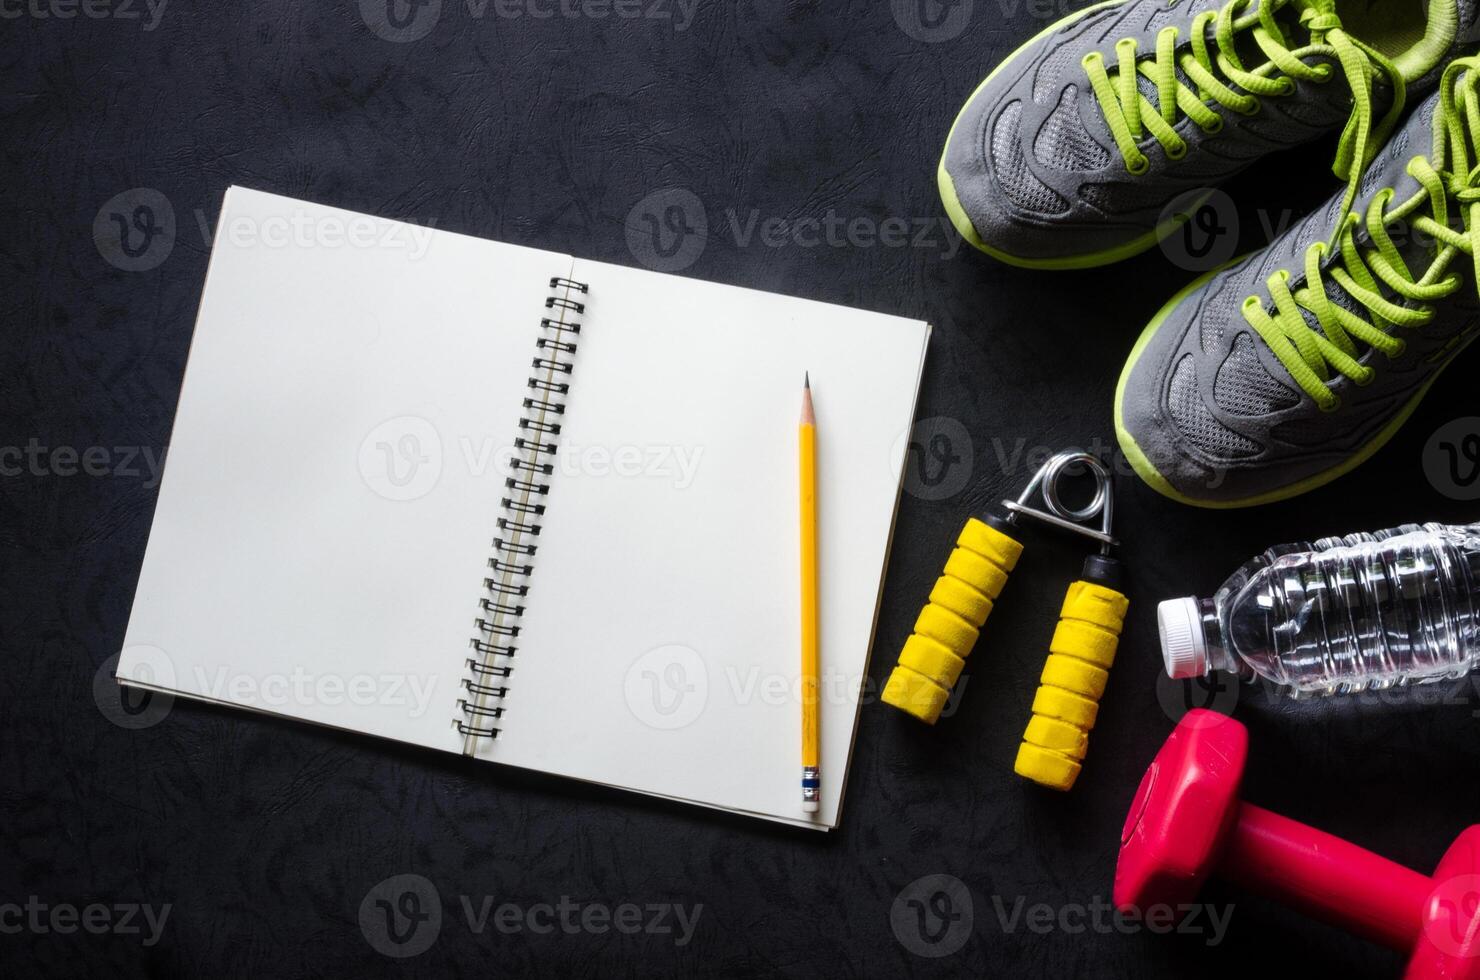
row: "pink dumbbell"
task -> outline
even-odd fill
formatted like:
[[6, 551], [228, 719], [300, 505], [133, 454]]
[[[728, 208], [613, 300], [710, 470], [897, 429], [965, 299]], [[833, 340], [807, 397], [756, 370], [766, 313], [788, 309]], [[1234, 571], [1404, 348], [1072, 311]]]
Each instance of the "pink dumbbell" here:
[[1450, 846], [1430, 878], [1337, 838], [1238, 799], [1247, 754], [1248, 730], [1232, 718], [1200, 709], [1189, 712], [1171, 735], [1143, 777], [1124, 826], [1113, 891], [1114, 903], [1123, 913], [1134, 914], [1155, 904], [1176, 908], [1191, 902], [1211, 872], [1386, 945], [1411, 952], [1406, 976], [1412, 980], [1480, 978], [1480, 824], [1465, 829]]

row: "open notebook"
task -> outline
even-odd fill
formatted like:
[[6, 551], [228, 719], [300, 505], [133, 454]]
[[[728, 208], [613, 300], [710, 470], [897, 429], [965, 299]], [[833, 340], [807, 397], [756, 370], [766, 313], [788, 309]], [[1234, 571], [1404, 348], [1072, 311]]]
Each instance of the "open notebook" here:
[[[146, 554], [117, 675], [125, 684], [229, 704], [497, 762], [818, 828], [837, 824], [929, 327], [922, 323], [420, 228], [234, 187], [223, 205]], [[818, 410], [823, 799], [820, 814], [801, 813], [796, 423], [802, 374], [809, 371]]]

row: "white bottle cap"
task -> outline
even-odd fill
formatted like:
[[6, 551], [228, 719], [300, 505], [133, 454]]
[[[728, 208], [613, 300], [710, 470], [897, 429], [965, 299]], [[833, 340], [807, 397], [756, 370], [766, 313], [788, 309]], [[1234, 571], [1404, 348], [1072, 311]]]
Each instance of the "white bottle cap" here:
[[1162, 601], [1158, 607], [1158, 624], [1163, 657], [1167, 674], [1174, 679], [1203, 677], [1208, 671], [1208, 651], [1202, 624], [1202, 617], [1198, 600], [1192, 597]]

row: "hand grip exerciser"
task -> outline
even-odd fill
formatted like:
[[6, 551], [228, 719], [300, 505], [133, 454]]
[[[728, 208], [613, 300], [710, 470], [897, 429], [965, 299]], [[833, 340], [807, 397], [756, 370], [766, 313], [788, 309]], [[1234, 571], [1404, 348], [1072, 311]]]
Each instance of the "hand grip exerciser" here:
[[[1129, 602], [1122, 592], [1122, 565], [1108, 553], [1116, 542], [1111, 532], [1113, 502], [1110, 475], [1097, 456], [1068, 450], [1048, 459], [1016, 501], [1002, 501], [1007, 517], [990, 514], [968, 520], [909, 637], [882, 694], [883, 701], [929, 724], [935, 724], [992, 608], [1023, 550], [1017, 522], [1020, 515], [1097, 540], [1101, 551], [1086, 559], [1082, 579], [1069, 587], [1015, 765], [1016, 773], [1052, 788], [1069, 790], [1078, 776], [1117, 646]], [[1070, 467], [1082, 467], [1096, 482], [1095, 496], [1081, 508], [1068, 507], [1059, 498], [1058, 484]], [[1035, 494], [1041, 494], [1044, 509], [1028, 505]], [[1099, 529], [1086, 525], [1098, 516]]]
[[1204, 709], [1194, 709], [1183, 718], [1147, 770], [1127, 816], [1114, 880], [1113, 901], [1122, 913], [1137, 914], [1154, 905], [1187, 910], [1209, 874], [1216, 873], [1385, 945], [1410, 952], [1407, 978], [1480, 978], [1480, 825], [1470, 826], [1456, 837], [1429, 877], [1336, 837], [1238, 799], [1247, 756], [1248, 732], [1240, 722]]
[[1007, 520], [988, 514], [981, 519], [969, 518], [908, 639], [882, 693], [882, 700], [931, 725], [937, 720], [992, 608], [1024, 548], [1012, 534], [1017, 529]]

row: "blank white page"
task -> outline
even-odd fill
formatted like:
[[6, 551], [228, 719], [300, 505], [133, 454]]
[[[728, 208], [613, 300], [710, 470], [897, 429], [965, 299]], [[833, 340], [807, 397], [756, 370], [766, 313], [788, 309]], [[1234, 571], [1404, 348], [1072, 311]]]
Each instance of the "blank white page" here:
[[120, 680], [450, 751], [461, 751], [456, 703], [504, 483], [496, 455], [513, 437], [551, 277], [569, 275], [569, 257], [386, 221], [234, 187], [223, 205], [155, 516], [118, 672]]
[[[562, 433], [499, 739], [480, 748], [481, 758], [822, 828], [838, 820], [906, 448], [929, 330], [922, 322], [577, 259], [572, 276], [591, 285]], [[798, 416], [804, 372], [810, 372], [817, 412], [822, 692], [822, 810], [812, 819], [800, 809]]]

